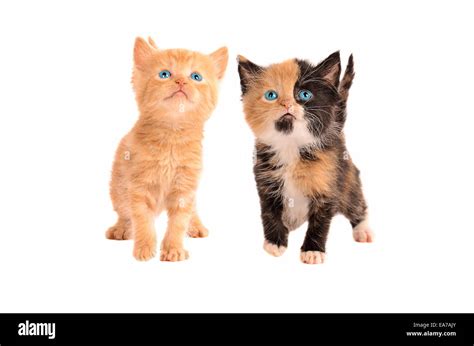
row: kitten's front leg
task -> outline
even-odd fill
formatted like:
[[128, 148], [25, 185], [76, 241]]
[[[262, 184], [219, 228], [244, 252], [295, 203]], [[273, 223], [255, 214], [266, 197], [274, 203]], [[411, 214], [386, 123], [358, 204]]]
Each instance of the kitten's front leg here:
[[312, 205], [309, 212], [308, 225], [308, 229], [301, 249], [301, 253], [300, 257], [302, 262], [309, 264], [319, 264], [324, 262], [325, 258], [325, 247], [331, 221], [334, 214], [334, 210], [333, 205], [329, 203], [325, 203], [325, 204], [317, 206]]
[[188, 195], [188, 196], [178, 193], [173, 193], [168, 199], [168, 225], [167, 230], [161, 245], [161, 251], [160, 260], [165, 261], [173, 261], [171, 262], [186, 260], [189, 256], [188, 252], [183, 248], [184, 237], [188, 229], [193, 213], [193, 197]]
[[150, 207], [150, 203], [147, 203], [147, 195], [141, 195], [137, 193], [131, 196], [131, 222], [134, 232], [134, 247], [133, 254], [136, 259], [142, 261], [148, 260], [154, 257], [156, 253], [156, 236], [154, 226], [155, 213]]
[[262, 206], [262, 219], [264, 231], [264, 247], [265, 251], [272, 255], [277, 257], [281, 256], [285, 252], [288, 245], [288, 236], [289, 230], [283, 223], [281, 219], [281, 213], [276, 213], [271, 210], [264, 210]]
[[261, 211], [261, 215], [264, 232], [264, 250], [270, 254], [277, 257], [282, 255], [285, 251], [288, 245], [288, 236], [289, 230], [283, 223], [282, 219], [283, 209], [283, 198], [281, 190], [282, 182], [278, 177], [267, 174], [269, 166], [257, 153], [257, 162], [254, 169], [256, 174], [255, 176], [260, 199]]

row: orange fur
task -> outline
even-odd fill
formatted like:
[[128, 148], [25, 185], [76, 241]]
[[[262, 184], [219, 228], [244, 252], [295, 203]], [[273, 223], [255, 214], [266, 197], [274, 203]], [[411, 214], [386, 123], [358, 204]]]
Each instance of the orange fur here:
[[329, 196], [333, 194], [336, 181], [337, 159], [337, 153], [333, 151], [318, 152], [318, 161], [297, 161], [297, 162], [292, 170], [292, 178], [297, 186], [306, 196], [323, 195]]
[[[137, 260], [148, 260], [156, 254], [156, 238], [154, 228], [154, 217], [167, 209], [169, 220], [167, 230], [161, 245], [161, 260], [170, 261], [179, 261], [189, 257], [183, 246], [183, 238], [187, 231], [192, 237], [203, 237], [207, 235], [207, 230], [202, 224], [196, 212], [195, 195], [201, 170], [203, 127], [217, 103], [218, 81], [223, 77], [227, 63], [227, 49], [224, 47], [209, 55], [182, 49], [159, 50], [151, 37], [148, 42], [137, 37], [134, 49], [134, 67], [132, 81], [140, 114], [139, 118], [132, 130], [121, 140], [115, 156], [110, 187], [112, 202], [119, 217], [117, 223], [107, 231], [106, 236], [110, 239], [129, 239], [133, 237], [135, 242], [133, 253]], [[198, 72], [204, 77], [200, 83], [189, 78], [192, 72]], [[169, 70], [172, 76], [167, 79], [160, 79], [157, 74], [163, 70]], [[181, 88], [184, 93], [176, 92]]]

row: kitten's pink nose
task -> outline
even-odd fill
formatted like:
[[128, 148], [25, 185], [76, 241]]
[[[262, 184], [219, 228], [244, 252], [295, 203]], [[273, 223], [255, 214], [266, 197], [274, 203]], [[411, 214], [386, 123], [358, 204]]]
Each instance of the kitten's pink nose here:
[[293, 110], [293, 103], [292, 101], [288, 99], [285, 99], [280, 102], [280, 103], [287, 111], [287, 112], [291, 113]]
[[187, 84], [185, 79], [181, 77], [179, 79], [178, 77], [175, 81], [178, 85], [182, 86], [186, 84]]

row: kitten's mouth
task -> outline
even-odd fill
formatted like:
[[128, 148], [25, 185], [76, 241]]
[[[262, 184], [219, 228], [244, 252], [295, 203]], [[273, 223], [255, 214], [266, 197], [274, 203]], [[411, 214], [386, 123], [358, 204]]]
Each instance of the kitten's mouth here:
[[277, 120], [280, 121], [288, 121], [295, 120], [296, 118], [293, 114], [289, 113], [287, 113], [283, 115]]
[[175, 96], [180, 97], [186, 97], [184, 98], [188, 99], [188, 95], [181, 89], [179, 90], [178, 90], [174, 92], [168, 97], [165, 99], [169, 99], [175, 97]]

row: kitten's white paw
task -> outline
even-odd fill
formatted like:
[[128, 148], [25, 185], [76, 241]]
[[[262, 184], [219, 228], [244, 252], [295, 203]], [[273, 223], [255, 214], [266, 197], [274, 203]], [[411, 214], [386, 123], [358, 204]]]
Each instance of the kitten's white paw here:
[[264, 242], [264, 250], [271, 255], [278, 257], [282, 255], [286, 251], [286, 247], [282, 246], [278, 246], [269, 242], [266, 239]]
[[374, 241], [374, 233], [370, 228], [367, 220], [364, 220], [353, 229], [353, 237], [356, 242], [366, 243], [370, 243]]
[[300, 258], [303, 263], [310, 264], [320, 264], [324, 263], [325, 259], [325, 254], [324, 252], [316, 251], [302, 251], [300, 255]]

